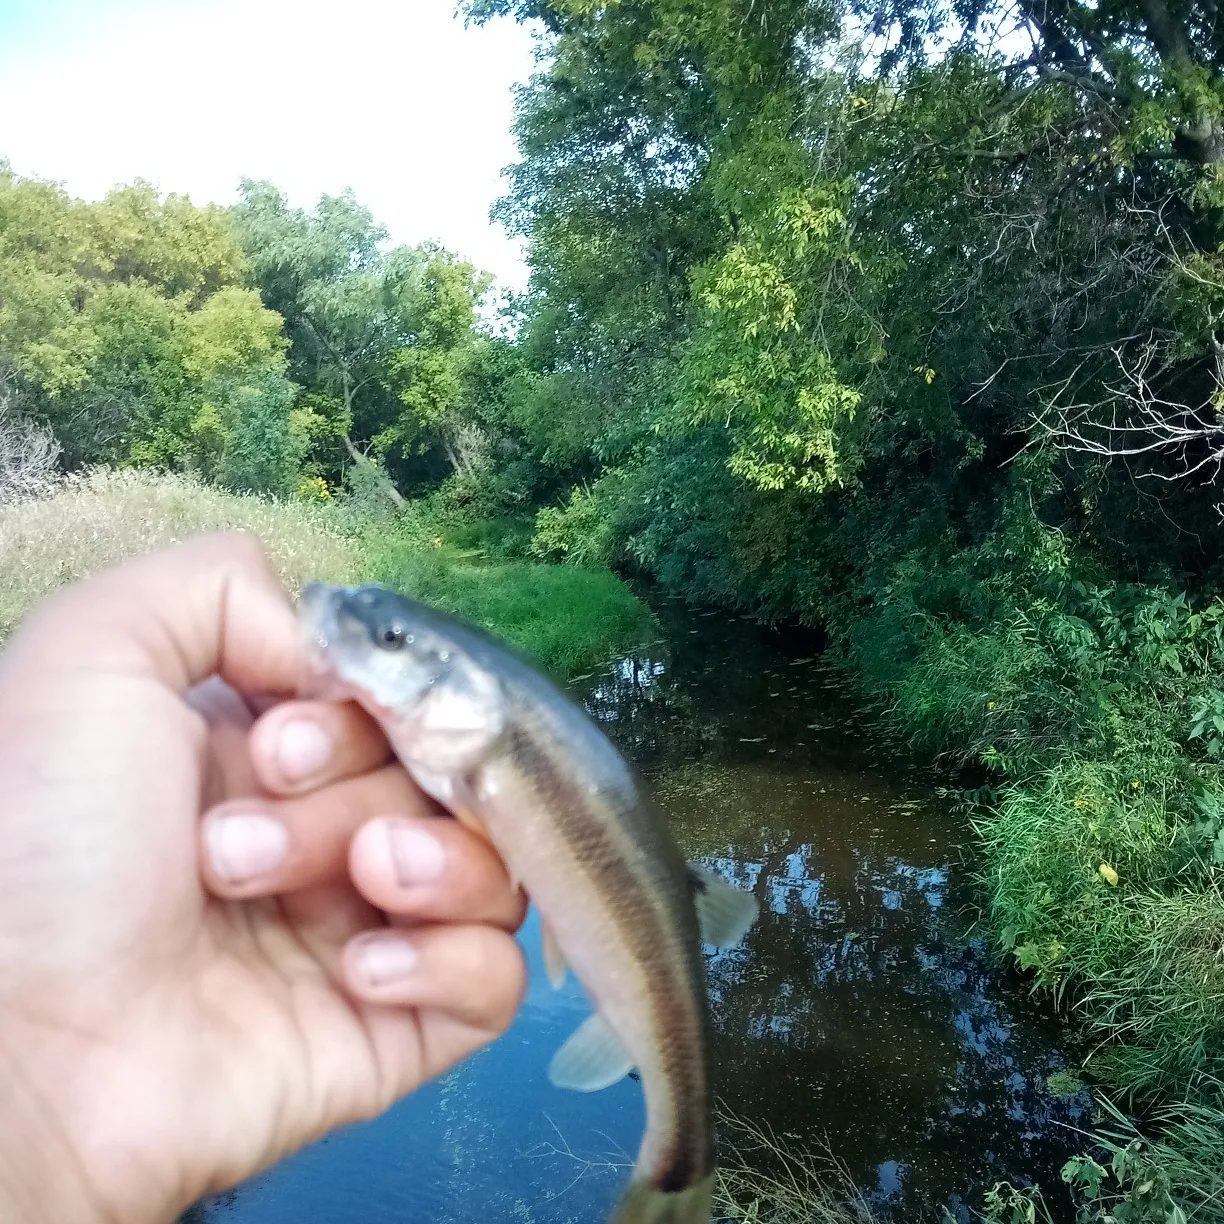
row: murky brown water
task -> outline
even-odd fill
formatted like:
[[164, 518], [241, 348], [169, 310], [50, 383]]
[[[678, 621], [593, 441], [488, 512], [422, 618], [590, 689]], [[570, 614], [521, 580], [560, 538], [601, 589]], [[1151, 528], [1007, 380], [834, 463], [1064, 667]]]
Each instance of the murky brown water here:
[[[908, 777], [858, 720], [821, 665], [812, 640], [778, 635], [724, 616], [696, 617], [665, 606], [667, 641], [574, 684], [592, 711], [645, 770], [688, 852], [757, 894], [764, 912], [743, 946], [711, 959], [719, 1093], [730, 1107], [796, 1144], [822, 1135], [882, 1212], [936, 1221], [945, 1207], [963, 1221], [993, 1181], [1043, 1182], [1052, 1203], [1060, 1203], [1057, 1168], [1077, 1145], [1073, 1128], [1087, 1120], [1085, 1099], [1059, 1100], [1048, 1090], [1047, 1077], [1067, 1064], [1059, 1031], [992, 962], [984, 940], [972, 932], [971, 841], [930, 778]], [[600, 1221], [622, 1182], [642, 1131], [640, 1087], [630, 1079], [591, 1097], [551, 1089], [543, 1074], [553, 1051], [587, 1013], [579, 987], [551, 991], [542, 977], [534, 917], [523, 931], [533, 970], [528, 1001], [510, 1033], [491, 1049], [373, 1123], [345, 1130], [195, 1213], [218, 1224], [432, 1224], [505, 1221], [576, 1224]]]

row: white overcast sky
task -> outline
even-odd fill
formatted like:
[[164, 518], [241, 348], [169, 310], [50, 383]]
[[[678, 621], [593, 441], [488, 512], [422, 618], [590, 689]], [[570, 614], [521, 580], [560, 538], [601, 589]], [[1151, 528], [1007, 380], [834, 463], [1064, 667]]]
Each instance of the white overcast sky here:
[[454, 0], [0, 0], [0, 152], [18, 173], [57, 180], [74, 194], [96, 199], [115, 184], [143, 176], [167, 192], [188, 193], [194, 202], [232, 203], [241, 177], [272, 179], [299, 206], [350, 185], [398, 243], [437, 239], [491, 272], [507, 287], [522, 288], [526, 278], [520, 247], [487, 218], [491, 203], [504, 191], [500, 171], [513, 160], [512, 87], [533, 72], [531, 35], [508, 20], [468, 29], [454, 15]]

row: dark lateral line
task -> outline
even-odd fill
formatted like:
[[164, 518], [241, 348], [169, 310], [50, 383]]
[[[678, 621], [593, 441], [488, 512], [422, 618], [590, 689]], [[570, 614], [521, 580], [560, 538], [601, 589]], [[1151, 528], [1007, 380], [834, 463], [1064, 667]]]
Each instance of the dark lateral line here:
[[[649, 967], [651, 978], [657, 977], [658, 951], [674, 942], [657, 929], [658, 913], [643, 895], [642, 886], [630, 870], [604, 823], [591, 810], [589, 795], [571, 781], [568, 770], [550, 757], [546, 749], [518, 725], [511, 728], [506, 749], [516, 767], [529, 778], [554, 811], [566, 814], [566, 838], [580, 863], [619, 903], [622, 919], [617, 925], [635, 959]], [[666, 1041], [662, 1047], [664, 1076], [680, 1092], [674, 1101], [675, 1125], [659, 1171], [652, 1181], [662, 1191], [679, 1192], [702, 1180], [713, 1168], [713, 1140], [710, 1122], [709, 1073], [704, 1061], [699, 1068], [700, 1091], [694, 1092], [691, 1071], [681, 1047]], [[708, 1027], [706, 1012], [704, 972], [698, 949], [694, 947], [684, 968], [687, 990], [698, 992], [696, 1021], [699, 1044], [693, 1052], [702, 1061], [707, 1057]], [[692, 1023], [682, 1006], [679, 1012], [672, 1010], [670, 992], [659, 991], [653, 995], [654, 1026], [660, 1034], [677, 1034]]]

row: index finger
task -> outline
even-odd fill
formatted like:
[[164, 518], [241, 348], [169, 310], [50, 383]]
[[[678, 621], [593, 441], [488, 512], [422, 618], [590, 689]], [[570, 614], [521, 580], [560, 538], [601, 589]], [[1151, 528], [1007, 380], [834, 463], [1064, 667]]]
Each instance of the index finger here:
[[217, 673], [238, 691], [293, 693], [299, 680], [301, 645], [295, 614], [259, 543], [241, 532], [200, 536], [120, 565], [65, 588], [36, 610], [14, 636], [8, 655], [19, 660], [29, 648], [31, 658], [52, 659], [65, 668], [153, 675], [179, 693]]

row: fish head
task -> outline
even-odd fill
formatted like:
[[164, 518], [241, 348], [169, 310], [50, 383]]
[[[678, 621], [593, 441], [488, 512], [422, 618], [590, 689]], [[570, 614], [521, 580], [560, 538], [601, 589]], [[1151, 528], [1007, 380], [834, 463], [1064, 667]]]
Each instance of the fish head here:
[[304, 687], [315, 696], [364, 695], [383, 708], [402, 711], [414, 707], [453, 670], [453, 651], [442, 635], [422, 623], [424, 609], [397, 593], [379, 586], [342, 587], [312, 582], [301, 593], [301, 613], [308, 637], [309, 679]]
[[447, 619], [428, 607], [381, 586], [342, 587], [312, 582], [301, 591], [300, 614], [307, 636], [308, 673], [302, 694], [326, 699], [355, 698], [380, 722], [405, 765], [428, 765], [430, 770], [457, 770], [473, 762], [501, 732], [505, 722], [504, 695], [497, 677], [479, 664], [463, 646]]

